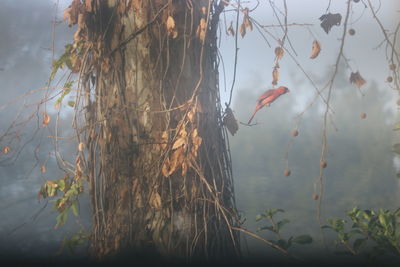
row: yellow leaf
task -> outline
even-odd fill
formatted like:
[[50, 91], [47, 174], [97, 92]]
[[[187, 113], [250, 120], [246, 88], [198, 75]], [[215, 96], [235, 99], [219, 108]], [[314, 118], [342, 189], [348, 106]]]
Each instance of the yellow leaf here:
[[48, 126], [49, 123], [51, 119], [49, 115], [47, 113], [43, 113], [43, 120], [42, 122], [43, 126]]
[[82, 142], [80, 142], [78, 146], [78, 150], [81, 152], [84, 150], [85, 146], [86, 145]]
[[314, 40], [312, 46], [312, 52], [310, 58], [312, 59], [316, 58], [319, 54], [321, 50], [321, 46], [319, 42], [316, 40]]
[[168, 34], [173, 38], [176, 38], [178, 33], [177, 32], [175, 29], [175, 22], [172, 16], [168, 16], [166, 24]]

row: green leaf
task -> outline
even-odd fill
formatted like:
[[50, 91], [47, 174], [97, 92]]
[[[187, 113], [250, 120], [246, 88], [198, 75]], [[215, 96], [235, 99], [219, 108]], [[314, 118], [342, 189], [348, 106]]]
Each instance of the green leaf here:
[[75, 216], [78, 216], [78, 208], [77, 201], [74, 201], [71, 205], [71, 207], [72, 211]]
[[264, 215], [260, 214], [257, 215], [255, 220], [257, 221], [255, 222], [259, 221], [264, 217], [266, 217]]
[[299, 244], [308, 244], [312, 243], [313, 240], [311, 236], [309, 235], [301, 235], [296, 237], [292, 239], [292, 241]]
[[68, 101], [68, 105], [71, 107], [75, 107], [75, 101]]
[[288, 219], [284, 219], [278, 222], [277, 223], [277, 229], [278, 231], [286, 224], [290, 222]]
[[65, 209], [64, 211], [57, 216], [56, 220], [57, 222], [55, 228], [57, 228], [63, 226], [66, 222], [68, 218], [69, 209]]
[[274, 228], [271, 226], [263, 226], [265, 227], [260, 227], [256, 230], [259, 231], [268, 230], [274, 232], [276, 232]]
[[360, 239], [356, 239], [354, 242], [353, 247], [355, 251], [356, 249], [357, 253], [365, 244], [368, 239], [369, 238], [358, 238]]

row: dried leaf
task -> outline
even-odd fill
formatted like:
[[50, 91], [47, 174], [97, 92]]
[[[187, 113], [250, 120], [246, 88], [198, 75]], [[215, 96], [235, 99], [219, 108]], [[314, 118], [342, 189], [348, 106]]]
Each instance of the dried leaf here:
[[196, 35], [200, 40], [204, 42], [206, 35], [206, 23], [207, 25], [205, 18], [201, 18], [200, 22], [197, 28]]
[[225, 111], [225, 115], [223, 119], [223, 122], [232, 136], [234, 136], [237, 131], [239, 127], [237, 120], [236, 120], [232, 111], [228, 106]]
[[361, 88], [366, 82], [363, 78], [358, 71], [356, 73], [352, 72], [350, 76], [350, 82], [354, 84], [359, 88]]
[[321, 46], [319, 42], [316, 40], [314, 40], [312, 46], [312, 50], [310, 58], [312, 59], [316, 58], [319, 54], [321, 50]]
[[161, 136], [161, 148], [164, 149], [166, 148], [168, 141], [169, 136], [168, 131], [163, 131], [162, 135]]
[[48, 126], [49, 123], [51, 119], [49, 115], [47, 113], [43, 113], [43, 120], [42, 122], [43, 126]]
[[185, 176], [187, 172], [187, 163], [185, 160], [182, 164], [181, 169], [182, 167], [182, 176]]
[[156, 192], [152, 194], [150, 200], [150, 206], [155, 209], [160, 209], [161, 207], [161, 199], [160, 195]]
[[243, 38], [246, 34], [246, 28], [244, 24], [245, 23], [242, 23], [239, 29], [240, 34], [242, 37]]
[[80, 142], [78, 146], [78, 150], [81, 152], [84, 150], [85, 146], [86, 145], [82, 142]]
[[81, 5], [80, 0], [73, 0], [72, 4], [65, 10], [63, 16], [64, 20], [68, 20], [68, 26], [71, 26], [77, 23], [78, 22], [78, 18], [80, 5]]
[[233, 28], [233, 21], [231, 21], [229, 28], [227, 30], [229, 35], [235, 36], [235, 30]]
[[275, 49], [275, 53], [277, 60], [279, 60], [283, 57], [284, 53], [284, 51], [282, 47], [276, 47]]
[[273, 85], [277, 85], [279, 78], [280, 75], [279, 74], [278, 68], [274, 67], [274, 69], [272, 73], [272, 79], [273, 77], [272, 83]]
[[46, 172], [46, 168], [45, 165], [41, 165], [40, 168], [41, 172], [44, 173]]
[[88, 12], [92, 12], [93, 10], [93, 0], [85, 0], [85, 10]]
[[175, 21], [172, 16], [168, 16], [166, 24], [167, 30], [168, 33], [170, 37], [175, 38], [177, 37], [178, 33], [175, 28]]
[[172, 147], [173, 151], [174, 150], [186, 144], [187, 144], [187, 138], [185, 137], [180, 137], [182, 138], [177, 139], [174, 143]]
[[171, 174], [169, 174], [170, 167], [170, 163], [168, 157], [164, 162], [163, 166], [162, 167], [162, 174], [165, 176], [163, 177], [167, 177]]
[[319, 19], [323, 22], [321, 22], [321, 26], [327, 34], [328, 34], [331, 29], [334, 25], [338, 26], [341, 24], [341, 20], [342, 18], [341, 14], [337, 13], [335, 14], [330, 13], [322, 15]]
[[3, 149], [3, 153], [6, 154], [10, 151], [10, 147], [9, 146], [5, 146]]
[[247, 27], [251, 31], [253, 30], [253, 26], [249, 16], [249, 9], [247, 8], [246, 7], [243, 11], [244, 16], [243, 19], [243, 24], [247, 30]]

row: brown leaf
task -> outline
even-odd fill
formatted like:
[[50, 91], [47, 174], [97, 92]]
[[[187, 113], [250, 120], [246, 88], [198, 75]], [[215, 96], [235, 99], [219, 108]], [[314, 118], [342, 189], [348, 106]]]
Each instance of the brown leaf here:
[[359, 88], [361, 88], [366, 82], [363, 78], [358, 71], [356, 72], [352, 72], [350, 76], [350, 82], [354, 84]]
[[168, 131], [163, 131], [162, 135], [161, 136], [161, 148], [164, 149], [166, 148], [168, 141], [169, 136]]
[[173, 151], [174, 150], [186, 144], [187, 144], [187, 138], [185, 137], [180, 137], [182, 138], [178, 138], [174, 143], [172, 147]]
[[48, 126], [49, 123], [51, 119], [49, 115], [47, 113], [43, 113], [43, 120], [42, 122], [43, 126]]
[[245, 27], [244, 23], [242, 23], [239, 29], [240, 34], [242, 37], [243, 38], [246, 34], [246, 25]]
[[82, 142], [80, 142], [78, 146], [78, 150], [81, 152], [84, 150], [85, 146], [86, 145]]
[[273, 85], [277, 85], [279, 78], [280, 75], [279, 74], [278, 68], [274, 67], [274, 69], [272, 73], [272, 79], [273, 77], [272, 83]]
[[9, 146], [5, 146], [3, 149], [3, 153], [6, 154], [10, 151], [10, 147]]
[[93, 10], [93, 0], [85, 0], [85, 8], [87, 12], [92, 12]]
[[275, 49], [275, 53], [277, 60], [283, 59], [282, 58], [284, 54], [284, 51], [282, 47], [276, 47]]
[[164, 177], [168, 177], [170, 174], [169, 175], [170, 165], [169, 158], [166, 158], [162, 167], [162, 175], [163, 173]]
[[68, 20], [68, 25], [71, 26], [77, 23], [78, 21], [78, 17], [80, 5], [81, 5], [80, 0], [73, 0], [72, 4], [64, 11], [64, 17], [63, 15], [64, 20]]
[[243, 19], [243, 25], [244, 23], [246, 30], [247, 28], [251, 31], [253, 30], [253, 26], [249, 16], [249, 9], [247, 8], [246, 7], [243, 11], [244, 16]]
[[202, 41], [204, 42], [206, 35], [206, 28], [207, 24], [205, 18], [201, 18], [201, 19], [196, 32], [196, 36]]
[[229, 35], [235, 36], [235, 30], [233, 28], [233, 21], [231, 21], [229, 28], [227, 30]]
[[177, 37], [178, 33], [175, 28], [175, 21], [172, 16], [168, 16], [166, 24], [167, 30], [168, 33], [170, 37], [175, 38]]
[[182, 164], [181, 169], [182, 167], [182, 176], [185, 176], [187, 172], [187, 163], [185, 160]]
[[232, 111], [228, 106], [225, 111], [225, 115], [223, 119], [223, 122], [232, 136], [234, 136], [237, 131], [239, 127], [237, 120], [236, 120]]
[[321, 50], [321, 46], [319, 42], [316, 40], [314, 40], [312, 46], [312, 52], [310, 58], [312, 59], [316, 58], [319, 54]]
[[150, 200], [150, 206], [155, 209], [160, 209], [161, 207], [161, 199], [160, 195], [156, 192], [152, 194]]

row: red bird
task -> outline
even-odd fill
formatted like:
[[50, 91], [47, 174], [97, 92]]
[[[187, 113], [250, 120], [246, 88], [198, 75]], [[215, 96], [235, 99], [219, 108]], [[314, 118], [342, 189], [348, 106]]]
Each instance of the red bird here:
[[279, 96], [288, 92], [290, 92], [288, 88], [284, 86], [280, 86], [280, 87], [276, 89], [272, 89], [268, 90], [261, 95], [257, 100], [258, 103], [257, 104], [254, 112], [248, 122], [249, 125], [257, 112], [259, 110], [264, 106], [270, 106], [271, 103], [276, 100]]

